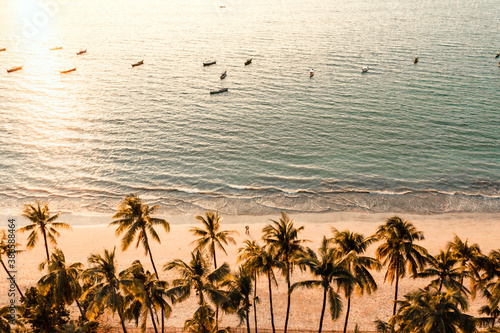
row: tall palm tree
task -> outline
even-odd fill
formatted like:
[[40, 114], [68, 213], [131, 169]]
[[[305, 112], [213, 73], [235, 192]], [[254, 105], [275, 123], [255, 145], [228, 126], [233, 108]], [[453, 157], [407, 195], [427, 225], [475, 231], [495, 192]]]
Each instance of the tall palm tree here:
[[[452, 242], [448, 242], [448, 249], [452, 252], [455, 259], [459, 260], [461, 265], [466, 269], [466, 274], [470, 277], [471, 283], [471, 290], [474, 295], [474, 293], [476, 284], [474, 282], [479, 279], [480, 275], [481, 268], [483, 265], [484, 260], [483, 259], [484, 257], [481, 252], [479, 245], [475, 244], [469, 245], [467, 239], [463, 242], [456, 234]], [[460, 284], [464, 285], [463, 282], [464, 276], [460, 277]]]
[[333, 237], [331, 240], [333, 244], [335, 257], [339, 259], [344, 258], [345, 267], [355, 278], [355, 285], [350, 284], [342, 286], [345, 292], [345, 296], [347, 300], [347, 306], [344, 327], [344, 333], [347, 333], [347, 328], [351, 303], [352, 294], [355, 288], [360, 296], [366, 291], [369, 295], [377, 289], [377, 285], [373, 277], [369, 271], [373, 269], [380, 270], [381, 266], [380, 262], [374, 258], [362, 256], [370, 245], [377, 240], [375, 237], [364, 237], [364, 235], [352, 232], [347, 230], [340, 232], [336, 229], [332, 227]]
[[445, 333], [455, 333], [459, 331], [466, 333], [470, 333], [477, 332], [475, 318], [464, 313], [468, 310], [468, 304], [467, 300], [459, 290], [450, 290], [446, 293], [442, 293], [432, 288], [426, 290], [420, 289], [406, 295], [404, 300], [398, 302], [401, 306], [396, 315], [392, 317], [390, 321], [399, 327], [399, 332], [409, 332], [432, 333], [436, 332]]
[[303, 248], [301, 244], [306, 241], [298, 238], [298, 234], [305, 228], [302, 226], [295, 229], [293, 218], [292, 221], [285, 212], [281, 212], [281, 217], [279, 221], [271, 220], [272, 223], [267, 225], [263, 229], [264, 234], [263, 238], [266, 243], [274, 249], [279, 259], [284, 262], [284, 267], [282, 271], [288, 286], [286, 318], [285, 320], [284, 333], [286, 333], [288, 325], [291, 301], [291, 295], [290, 291], [291, 285], [291, 274], [295, 265], [296, 257], [303, 252]]
[[228, 307], [237, 314], [240, 319], [240, 324], [245, 323], [247, 328], [247, 333], [251, 333], [250, 324], [250, 309], [252, 305], [250, 299], [253, 289], [253, 275], [251, 271], [247, 270], [245, 266], [240, 266], [237, 271], [232, 275], [230, 274], [222, 284], [221, 286], [227, 288], [229, 301], [228, 303]]
[[146, 255], [149, 255], [156, 277], [159, 278], [158, 272], [155, 265], [149, 242], [148, 234], [156, 241], [161, 244], [161, 240], [153, 226], [157, 225], [162, 226], [167, 233], [170, 231], [170, 226], [167, 220], [150, 217], [160, 208], [157, 205], [150, 207], [146, 204], [143, 204], [141, 199], [133, 194], [129, 194], [120, 204], [117, 211], [113, 217], [115, 220], [109, 225], [117, 225], [116, 234], [118, 236], [125, 232], [125, 234], [122, 239], [122, 250], [126, 251], [133, 241], [137, 238], [136, 247], [137, 249], [141, 243], [143, 245]]
[[426, 249], [413, 242], [424, 239], [423, 233], [417, 230], [411, 222], [403, 221], [400, 217], [395, 216], [388, 219], [385, 224], [379, 227], [376, 233], [377, 239], [384, 241], [376, 250], [376, 255], [378, 260], [383, 260], [382, 264], [388, 266], [384, 281], [387, 280], [392, 283], [396, 279], [393, 315], [396, 314], [399, 278], [404, 278], [408, 269], [414, 276], [418, 269], [423, 269], [427, 253]]
[[335, 252], [329, 245], [330, 241], [324, 237], [322, 241], [321, 246], [318, 251], [319, 256], [310, 248], [298, 258], [298, 264], [303, 267], [307, 267], [313, 276], [317, 278], [316, 280], [309, 280], [298, 282], [292, 285], [290, 289], [290, 293], [298, 287], [313, 288], [318, 288], [323, 289], [323, 301], [318, 333], [321, 333], [326, 305], [328, 299], [330, 310], [330, 315], [333, 321], [340, 316], [342, 309], [342, 302], [338, 293], [334, 290], [343, 285], [355, 284], [355, 278], [345, 267], [344, 258], [337, 258]]
[[[173, 281], [173, 286], [169, 291], [174, 298], [175, 302], [181, 302], [188, 299], [194, 289], [198, 298], [199, 311], [204, 311], [204, 313], [210, 309], [208, 301], [209, 300], [216, 305], [226, 302], [228, 299], [225, 292], [219, 289], [217, 285], [225, 279], [230, 272], [229, 264], [225, 263], [215, 270], [210, 269], [211, 264], [207, 257], [199, 250], [192, 253], [190, 262], [187, 263], [179, 259], [170, 262], [164, 265], [164, 270], [174, 270], [181, 276]], [[206, 333], [211, 330], [211, 325], [208, 321], [201, 324], [201, 332]]]
[[51, 260], [50, 259], [48, 247], [48, 240], [52, 245], [57, 245], [56, 237], [59, 237], [60, 235], [56, 228], [68, 229], [72, 229], [70, 225], [62, 222], [55, 222], [59, 217], [59, 213], [55, 214], [51, 216], [47, 202], [42, 207], [40, 203], [37, 199], [34, 205], [28, 204], [25, 207], [22, 215], [30, 220], [33, 223], [19, 229], [17, 230], [22, 233], [29, 231], [31, 231], [28, 237], [27, 249], [31, 249], [38, 243], [38, 235], [40, 232], [43, 236], [47, 261]]
[[87, 318], [91, 320], [95, 319], [101, 311], [107, 309], [114, 313], [118, 313], [123, 332], [126, 333], [124, 310], [125, 310], [125, 300], [123, 295], [120, 290], [122, 286], [122, 282], [116, 272], [116, 266], [115, 249], [112, 251], [104, 250], [104, 255], [97, 254], [93, 254], [88, 258], [88, 262], [91, 266], [82, 273], [82, 278], [93, 283], [93, 287], [87, 290], [85, 294], [90, 293], [96, 294], [87, 311]]
[[442, 292], [442, 287], [444, 286], [448, 289], [455, 289], [465, 293], [469, 291], [461, 284], [464, 274], [464, 266], [458, 266], [460, 263], [449, 248], [445, 251], [441, 250], [439, 254], [435, 256], [428, 255], [427, 260], [427, 266], [423, 271], [416, 274], [415, 277], [430, 278], [434, 277], [436, 278], [430, 282], [438, 286], [438, 292]]
[[47, 265], [48, 269], [48, 273], [39, 280], [38, 283], [40, 289], [44, 294], [51, 290], [53, 291], [55, 301], [58, 303], [63, 303], [69, 306], [75, 301], [82, 317], [82, 321], [85, 321], [85, 315], [78, 299], [82, 294], [82, 289], [79, 282], [80, 275], [83, 270], [83, 265], [79, 262], [71, 264], [66, 264], [65, 255], [61, 250], [56, 248], [52, 254], [50, 260], [42, 262], [39, 267], [42, 271]]
[[134, 301], [130, 308], [141, 317], [141, 332], [146, 332], [148, 315], [150, 315], [154, 328], [155, 332], [158, 333], [156, 322], [156, 316], [157, 311], [163, 309], [166, 317], [169, 317], [172, 311], [171, 307], [163, 297], [169, 284], [166, 281], [158, 280], [155, 275], [145, 270], [140, 261], [136, 259], [131, 266], [119, 274], [123, 289], [129, 294], [134, 297]]
[[[254, 241], [245, 241], [246, 247], [240, 249], [240, 255], [238, 259], [240, 261], [244, 261], [244, 265], [248, 270], [253, 271], [256, 277], [261, 274], [266, 276], [268, 280], [268, 287], [270, 307], [271, 324], [273, 333], [277, 330], [275, 329], [274, 316], [272, 292], [272, 283], [277, 284], [274, 272], [274, 269], [284, 269], [284, 263], [278, 260], [275, 251], [269, 246], [261, 247]], [[255, 304], [257, 300], [254, 293], [254, 311], [255, 309]], [[256, 326], [257, 327], [256, 315], [254, 312]]]
[[255, 333], [259, 332], [258, 331], [256, 304], [258, 302], [257, 291], [257, 281], [259, 273], [260, 268], [256, 264], [256, 263], [261, 255], [262, 248], [254, 241], [247, 240], [244, 242], [245, 246], [239, 249], [238, 262], [243, 262], [245, 267], [245, 271], [252, 272], [253, 276], [254, 285], [253, 290], [253, 305], [254, 319]]
[[214, 262], [214, 266], [217, 270], [216, 247], [223, 251], [226, 255], [227, 253], [223, 245], [223, 244], [228, 245], [228, 243], [237, 244], [232, 236], [238, 232], [234, 231], [219, 231], [220, 223], [222, 219], [218, 214], [218, 212], [207, 211], [204, 217], [200, 215], [196, 216], [197, 220], [201, 221], [203, 228], [193, 227], [190, 230], [194, 235], [200, 237], [193, 242], [197, 245], [195, 250], [202, 250], [206, 248], [208, 249]]
[[7, 234], [5, 230], [1, 230], [0, 237], [0, 263], [7, 274], [11, 283], [13, 282], [21, 297], [24, 296], [15, 278], [13, 278], [3, 259], [4, 254], [6, 258], [8, 264], [11, 256], [15, 256], [15, 254], [22, 251], [15, 249], [21, 244], [15, 243], [9, 243]]

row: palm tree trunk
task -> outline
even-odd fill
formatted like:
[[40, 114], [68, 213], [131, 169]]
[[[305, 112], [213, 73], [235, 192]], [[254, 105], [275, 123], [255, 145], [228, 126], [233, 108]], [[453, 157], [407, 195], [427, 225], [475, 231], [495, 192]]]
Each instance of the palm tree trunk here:
[[351, 301], [351, 297], [348, 298], [348, 303], [347, 305], [345, 321], [344, 330], [343, 332], [346, 333], [347, 331], [348, 320], [349, 316]]
[[271, 321], [273, 333], [275, 333], [276, 332], [274, 322], [273, 306], [272, 301], [272, 293], [271, 276], [269, 271], [268, 274], [269, 291], [270, 307]]
[[158, 333], [157, 327], [156, 325], [154, 316], [153, 311], [151, 307], [151, 305], [149, 308], [151, 316], [151, 318], [155, 332]]
[[287, 330], [289, 318], [290, 309], [291, 301], [291, 295], [290, 290], [291, 286], [290, 275], [290, 268], [288, 263], [287, 266], [287, 284], [288, 288], [287, 299], [287, 306], [285, 324], [284, 329], [284, 333], [287, 333]]
[[442, 289], [443, 283], [443, 279], [441, 279], [438, 291], [440, 294]]
[[[145, 228], [143, 226], [143, 232], [146, 240], [145, 245], [147, 247], [147, 251], [149, 254], [150, 260], [152, 264], [157, 280], [159, 280], [159, 275], [154, 262], [148, 239]], [[162, 323], [161, 327], [162, 333], [164, 332], [164, 310], [162, 306], [161, 311]]]
[[122, 311], [118, 311], [119, 316], [122, 328], [124, 333], [128, 333], [127, 332], [124, 322], [123, 316], [121, 312]]
[[82, 308], [78, 300], [76, 298], [75, 301], [79, 310], [81, 314], [82, 319], [82, 323], [84, 323], [86, 321], [86, 317], [85, 316]]
[[254, 274], [254, 284], [255, 282], [254, 293], [253, 304], [255, 328], [255, 333], [258, 333], [257, 322], [256, 305], [256, 301], [257, 279], [257, 271], [255, 271]]
[[320, 324], [319, 328], [318, 333], [321, 333], [322, 329], [323, 322], [324, 318], [325, 308], [326, 310], [327, 291], [329, 289], [325, 288], [324, 289], [324, 293], [322, 309], [321, 314], [320, 320]]
[[249, 320], [250, 315], [249, 314], [249, 310], [247, 310], [246, 313], [246, 317], [247, 329], [247, 333], [251, 333], [250, 325]]
[[14, 279], [5, 265], [2, 259], [0, 257], [0, 261], [4, 269], [8, 275], [9, 276], [9, 280], [15, 284], [16, 288], [18, 291], [22, 299], [24, 296], [19, 287], [15, 279]]
[[[212, 244], [212, 251], [214, 262], [214, 268], [217, 269], [216, 253], [215, 250], [215, 244]], [[219, 316], [219, 306], [220, 305], [216, 304], [216, 331], [218, 330]]]
[[496, 320], [496, 316], [497, 317], [495, 313], [493, 316], [493, 319], [491, 328], [494, 328]]
[[41, 228], [44, 239], [45, 248], [46, 252], [47, 262], [51, 261], [50, 260], [47, 241], [46, 235], [46, 231], [44, 226], [41, 227]]
[[398, 290], [399, 278], [399, 262], [398, 260], [396, 267], [396, 277], [395, 294], [394, 302], [393, 313], [393, 317], [396, 313], [397, 305]]

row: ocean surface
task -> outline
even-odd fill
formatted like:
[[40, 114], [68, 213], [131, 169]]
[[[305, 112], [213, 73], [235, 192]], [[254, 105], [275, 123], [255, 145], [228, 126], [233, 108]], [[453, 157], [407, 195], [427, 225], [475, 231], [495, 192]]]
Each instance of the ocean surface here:
[[[494, 54], [500, 52], [500, 2], [496, 0], [433, 0], [413, 1], [389, 0], [181, 0], [0, 0], [0, 47], [8, 50], [0, 53], [0, 212], [21, 212], [23, 205], [36, 199], [47, 200], [52, 209], [76, 213], [112, 213], [125, 194], [138, 193], [148, 204], [158, 204], [164, 214], [188, 214], [214, 208], [225, 214], [273, 214], [281, 210], [292, 212], [404, 212], [422, 214], [454, 212], [500, 213], [500, 68]], [[209, 91], [229, 87], [228, 93], [210, 96]], [[25, 66], [21, 71], [7, 74], [6, 68]], [[216, 60], [215, 66], [203, 67], [202, 62]], [[131, 64], [144, 59], [144, 65], [132, 69]], [[78, 70], [69, 74], [58, 73], [74, 67]], [[220, 73], [227, 70], [227, 79], [219, 80]], [[75, 55], [80, 49], [88, 49], [85, 55]], [[243, 66], [247, 58], [254, 59], [251, 65]], [[360, 73], [363, 66], [370, 66], [368, 73]], [[310, 68], [315, 69], [315, 76], [309, 79]], [[48, 51], [60, 45], [62, 50]]]

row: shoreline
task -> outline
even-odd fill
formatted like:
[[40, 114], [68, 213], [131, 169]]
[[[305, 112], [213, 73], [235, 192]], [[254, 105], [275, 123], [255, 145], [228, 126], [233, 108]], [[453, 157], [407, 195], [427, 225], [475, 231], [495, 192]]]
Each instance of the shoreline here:
[[[498, 247], [497, 240], [490, 235], [500, 235], [500, 218], [495, 214], [461, 214], [425, 215], [397, 214], [402, 218], [411, 222], [420, 230], [424, 232], [425, 240], [418, 243], [427, 248], [430, 254], [437, 254], [455, 234], [471, 243], [478, 243], [485, 254]], [[133, 244], [126, 252], [121, 251], [119, 238], [115, 236], [113, 227], [108, 227], [106, 222], [95, 225], [73, 225], [73, 231], [60, 230], [61, 236], [57, 239], [58, 245], [64, 252], [68, 263], [81, 262], [87, 267], [87, 258], [92, 253], [102, 253], [104, 248], [111, 250], [116, 246], [118, 271], [122, 270], [138, 258], [148, 270], [151, 265], [142, 248], [136, 249]], [[331, 237], [330, 225], [342, 231], [348, 229], [368, 236], [373, 234], [379, 225], [394, 214], [328, 213], [330, 214], [289, 214], [297, 226], [305, 225], [305, 229], [300, 238], [310, 240], [304, 245], [316, 250], [323, 236]], [[194, 215], [166, 217], [171, 226], [171, 231], [167, 234], [162, 230], [157, 230], [162, 241], [161, 245], [155, 243], [150, 246], [158, 267], [162, 267], [165, 263], [176, 259], [189, 260], [190, 254], [194, 247], [191, 243], [194, 239], [188, 228], [197, 225]], [[378, 318], [386, 320], [391, 312], [394, 285], [383, 283], [385, 271], [373, 272], [380, 289], [370, 296], [354, 296], [348, 329], [353, 330], [356, 322], [362, 330], [373, 330], [373, 321]], [[261, 216], [239, 216], [223, 215], [221, 227], [225, 230], [235, 230], [240, 233], [235, 237], [237, 245], [226, 246], [228, 255], [218, 252], [218, 261], [227, 261], [233, 270], [237, 267], [237, 252], [245, 240], [259, 240], [262, 235], [261, 230], [270, 218], [279, 220], [279, 215]], [[290, 329], [316, 329], [321, 303], [320, 291], [315, 290], [298, 290], [292, 294]], [[20, 253], [17, 261], [18, 281], [22, 290], [36, 283], [42, 274], [37, 268], [39, 263], [44, 260], [45, 255], [44, 246], [40, 242], [34, 249]], [[196, 303], [193, 296], [187, 301], [174, 306], [172, 316], [167, 322], [167, 326], [182, 327], [185, 320], [192, 316]], [[282, 277], [278, 277], [279, 286], [273, 288], [273, 298], [277, 329], [283, 325], [286, 300], [285, 282]], [[270, 326], [267, 281], [261, 277], [258, 282], [258, 292], [261, 302], [257, 309], [261, 329]], [[425, 281], [407, 278], [401, 281], [400, 296], [411, 290], [425, 285]], [[324, 330], [340, 330], [344, 322], [342, 318], [336, 321], [326, 320], [324, 324]], [[292, 277], [292, 283], [308, 278], [308, 274], [297, 270]], [[238, 325], [238, 320], [233, 316], [226, 315], [222, 324], [234, 326]], [[171, 283], [174, 278], [174, 273], [161, 271], [159, 277]], [[28, 234], [18, 234], [17, 239], [23, 249]], [[117, 324], [116, 318], [106, 315], [103, 320], [113, 325]], [[471, 313], [477, 314], [477, 310], [481, 304], [476, 301], [471, 304]], [[378, 243], [368, 248], [367, 255], [374, 255]], [[0, 290], [7, 290], [6, 278], [0, 280]], [[308, 318], [302, 318], [304, 306], [312, 315]], [[0, 305], [6, 304], [7, 296], [2, 294], [0, 298]], [[73, 219], [60, 217], [60, 221], [72, 224]], [[250, 235], [245, 234], [245, 225], [250, 227]]]

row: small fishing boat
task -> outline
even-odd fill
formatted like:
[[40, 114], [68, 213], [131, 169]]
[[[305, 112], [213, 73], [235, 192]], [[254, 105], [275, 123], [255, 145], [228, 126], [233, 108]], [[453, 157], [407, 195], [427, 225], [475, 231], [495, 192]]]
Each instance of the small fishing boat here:
[[[497, 53], [495, 57], [496, 58], [500, 57], [500, 53]], [[3, 50], [5, 50], [4, 48]], [[2, 51], [1, 49], [0, 51]]]
[[211, 91], [210, 94], [217, 94], [225, 92], [229, 91], [228, 90], [228, 88], [224, 88], [224, 89], [217, 90], [215, 91]]
[[312, 78], [314, 75], [314, 71], [312, 68], [309, 73], [309, 77]]
[[75, 54], [80, 55], [85, 54], [87, 52], [86, 48], [85, 50], [81, 50]]
[[208, 66], [216, 64], [216, 61], [211, 61], [213, 62], [205, 62], [204, 61], [203, 66]]
[[6, 51], [6, 48], [2, 48], [1, 47], [0, 52]]
[[226, 71], [222, 73], [220, 77], [221, 80], [226, 78], [227, 74], [227, 71]]
[[136, 63], [132, 64], [132, 67], [136, 67], [144, 64], [144, 60], [142, 60]]
[[418, 63], [419, 59], [417, 56], [414, 60], [414, 64]]
[[220, 8], [226, 8], [226, 6], [220, 6]]
[[369, 69], [369, 67], [363, 67], [362, 69], [362, 73], [366, 73]]
[[252, 59], [250, 58], [251, 59], [247, 59], [247, 60], [244, 64], [245, 66], [251, 64], [252, 63]]
[[69, 73], [77, 70], [75, 69], [77, 68], [73, 68], [73, 69], [66, 70], [64, 71], [60, 71], [61, 74]]
[[51, 48], [48, 50], [52, 51], [59, 50], [63, 49], [63, 47], [53, 47], [55, 48]]
[[21, 66], [17, 66], [19, 67], [14, 67], [10, 69], [7, 70], [7, 73], [9, 73], [21, 70], [23, 67]]

